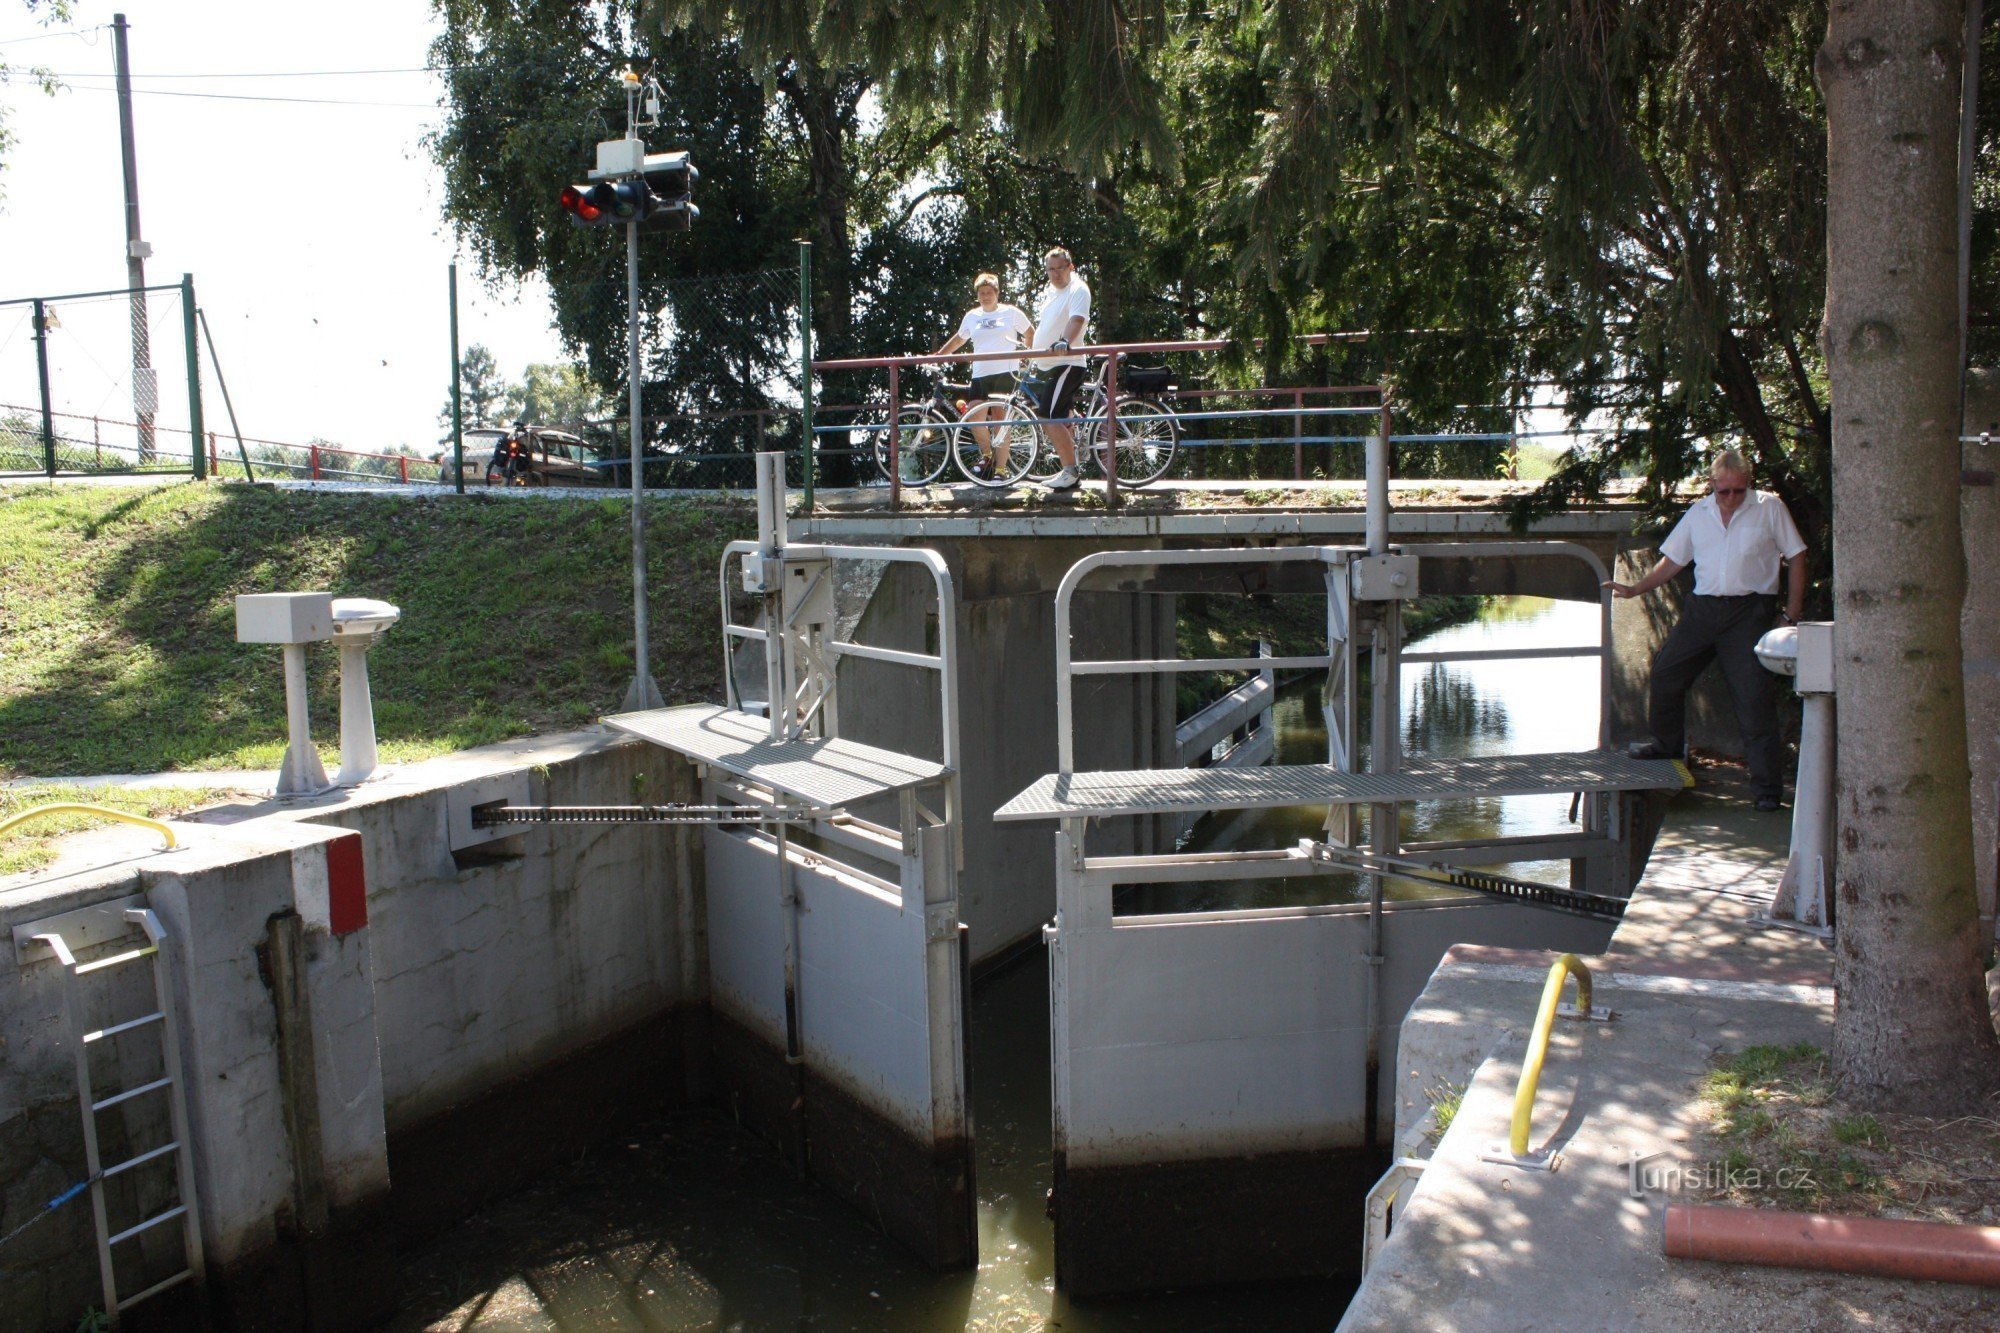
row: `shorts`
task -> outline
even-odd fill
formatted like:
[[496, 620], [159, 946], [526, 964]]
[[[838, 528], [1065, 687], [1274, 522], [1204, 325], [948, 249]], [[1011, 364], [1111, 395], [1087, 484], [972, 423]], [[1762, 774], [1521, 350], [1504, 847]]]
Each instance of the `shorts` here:
[[1019, 377], [1011, 372], [974, 376], [970, 382], [970, 397], [975, 400], [990, 397], [1008, 398], [1015, 392]]
[[1054, 367], [1033, 393], [1044, 419], [1056, 419], [1070, 416], [1077, 396], [1084, 382], [1086, 367], [1080, 364], [1065, 364]]

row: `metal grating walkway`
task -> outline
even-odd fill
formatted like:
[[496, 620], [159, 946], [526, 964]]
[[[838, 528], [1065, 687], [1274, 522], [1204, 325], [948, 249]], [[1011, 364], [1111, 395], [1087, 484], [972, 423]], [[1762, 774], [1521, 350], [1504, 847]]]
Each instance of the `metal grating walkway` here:
[[760, 784], [817, 807], [832, 808], [934, 782], [949, 772], [940, 763], [837, 738], [772, 741], [765, 718], [715, 705], [688, 705], [609, 716], [603, 720], [611, 727]]
[[1070, 817], [1182, 813], [1226, 809], [1257, 809], [1304, 805], [1361, 804], [1591, 791], [1678, 790], [1689, 785], [1684, 768], [1670, 760], [1635, 760], [1611, 750], [1468, 758], [1406, 760], [1400, 772], [1383, 775], [1342, 771], [1328, 765], [1269, 766], [1243, 769], [1174, 769], [1084, 772], [1045, 775], [1002, 806], [993, 816], [998, 822]]

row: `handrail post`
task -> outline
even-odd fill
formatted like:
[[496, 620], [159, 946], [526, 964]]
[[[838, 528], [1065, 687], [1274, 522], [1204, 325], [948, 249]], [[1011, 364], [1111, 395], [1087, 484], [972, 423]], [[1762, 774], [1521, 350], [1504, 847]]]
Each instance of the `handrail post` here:
[[887, 424], [886, 428], [889, 434], [890, 508], [892, 512], [899, 510], [901, 498], [900, 469], [900, 367], [894, 363], [888, 367], [889, 375], [889, 398]]
[[1506, 1155], [1495, 1152], [1483, 1155], [1483, 1160], [1506, 1164], [1553, 1169], [1552, 1161], [1542, 1161], [1528, 1152], [1528, 1144], [1533, 1108], [1565, 977], [1574, 977], [1576, 990], [1575, 1017], [1592, 1018], [1592, 979], [1588, 967], [1573, 953], [1563, 953], [1550, 966], [1531, 1033], [1515, 1096]]
[[1294, 440], [1294, 481], [1304, 481], [1303, 462], [1303, 389], [1294, 389], [1293, 394], [1295, 412], [1293, 420]]
[[1108, 356], [1104, 400], [1105, 406], [1103, 458], [1106, 478], [1106, 500], [1108, 509], [1115, 511], [1123, 506], [1118, 491], [1117, 468], [1117, 409], [1119, 353], [1113, 352]]
[[799, 322], [801, 344], [802, 506], [809, 514], [814, 505], [815, 459], [814, 403], [812, 381], [813, 345], [811, 323], [811, 242], [803, 239], [799, 241], [800, 291]]

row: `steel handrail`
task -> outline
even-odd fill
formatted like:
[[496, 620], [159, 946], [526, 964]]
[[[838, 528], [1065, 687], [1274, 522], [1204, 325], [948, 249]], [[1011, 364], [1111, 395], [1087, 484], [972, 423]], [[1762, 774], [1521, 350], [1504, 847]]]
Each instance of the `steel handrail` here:
[[144, 816], [86, 803], [54, 802], [31, 808], [0, 819], [0, 835], [34, 818], [57, 814], [88, 814], [135, 826], [149, 829], [162, 835], [169, 850], [179, 846], [174, 830], [164, 822]]
[[1563, 953], [1551, 964], [1530, 1038], [1515, 1097], [1510, 1129], [1509, 1150], [1516, 1158], [1526, 1157], [1533, 1107], [1565, 976], [1573, 976], [1576, 981], [1576, 1010], [1586, 1017], [1591, 1011], [1592, 981], [1588, 967], [1575, 954]]
[[983, 353], [957, 352], [946, 354], [918, 354], [820, 360], [812, 363], [812, 369], [819, 371], [852, 370], [1009, 360], [1037, 360], [1089, 358], [1093, 356], [1139, 352], [1154, 353], [1219, 350], [1232, 345], [1227, 339], [1208, 339], [1101, 344], [1077, 346], [1064, 349], [1014, 349]]

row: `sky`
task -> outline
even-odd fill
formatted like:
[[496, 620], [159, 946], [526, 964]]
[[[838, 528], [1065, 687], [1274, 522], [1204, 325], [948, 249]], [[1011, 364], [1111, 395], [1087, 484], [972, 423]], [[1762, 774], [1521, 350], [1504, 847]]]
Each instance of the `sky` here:
[[[434, 447], [451, 378], [447, 265], [459, 259], [460, 346], [484, 342], [511, 379], [529, 362], [561, 358], [543, 289], [485, 289], [441, 219], [441, 178], [421, 140], [440, 120], [441, 80], [423, 70], [436, 25], [426, 0], [349, 0], [339, 5], [274, 4], [267, 0], [127, 0], [142, 236], [154, 247], [145, 269], [149, 286], [191, 275], [245, 436], [303, 443], [316, 437], [357, 448]], [[0, 175], [0, 299], [124, 288], [126, 281], [124, 216], [110, 5], [78, 0], [70, 23], [47, 29], [16, 0], [0, 0], [0, 56], [15, 72], [0, 96], [14, 140]], [[130, 420], [132, 393], [129, 302], [58, 302], [49, 348], [55, 410]], [[149, 302], [163, 424], [186, 420], [180, 306], [172, 294]], [[0, 406], [36, 406], [37, 379], [30, 318], [23, 306], [0, 306]], [[210, 429], [226, 428], [224, 406], [205, 357], [203, 403]], [[61, 74], [65, 88], [50, 98], [23, 74], [32, 65]], [[590, 165], [591, 145], [579, 145], [579, 167]]]

